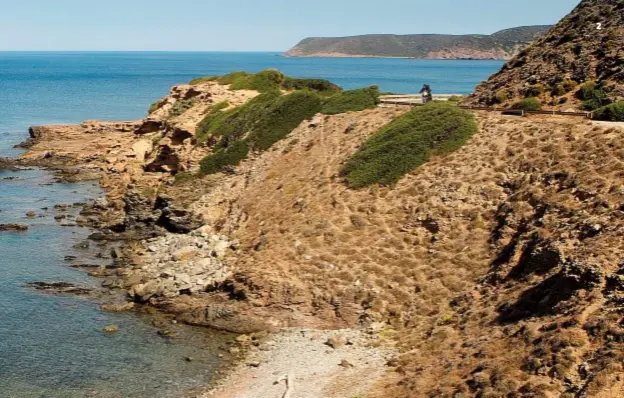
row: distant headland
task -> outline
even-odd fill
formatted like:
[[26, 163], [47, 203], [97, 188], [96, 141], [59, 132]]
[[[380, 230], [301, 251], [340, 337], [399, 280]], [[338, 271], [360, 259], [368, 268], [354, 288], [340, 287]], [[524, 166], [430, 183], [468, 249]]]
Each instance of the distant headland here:
[[290, 57], [374, 57], [397, 58], [438, 59], [511, 59], [529, 45], [533, 40], [547, 32], [553, 26], [547, 25], [517, 27], [500, 31], [490, 35], [461, 35], [427, 34], [400, 35], [384, 34], [375, 34], [356, 36], [327, 38], [317, 37], [304, 39], [283, 55]]

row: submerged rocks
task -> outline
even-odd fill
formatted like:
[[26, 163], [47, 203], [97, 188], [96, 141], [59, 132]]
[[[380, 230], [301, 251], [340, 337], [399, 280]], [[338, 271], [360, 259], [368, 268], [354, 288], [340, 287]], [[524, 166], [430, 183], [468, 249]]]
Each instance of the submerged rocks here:
[[28, 230], [28, 226], [19, 224], [0, 224], [0, 232], [7, 231], [23, 232]]
[[32, 282], [25, 285], [40, 291], [59, 294], [86, 295], [92, 293], [92, 289], [84, 287], [77, 286], [73, 284], [65, 282]]
[[127, 312], [133, 310], [135, 306], [135, 303], [131, 302], [127, 302], [123, 303], [114, 303], [104, 304], [100, 306], [101, 311], [112, 312]]

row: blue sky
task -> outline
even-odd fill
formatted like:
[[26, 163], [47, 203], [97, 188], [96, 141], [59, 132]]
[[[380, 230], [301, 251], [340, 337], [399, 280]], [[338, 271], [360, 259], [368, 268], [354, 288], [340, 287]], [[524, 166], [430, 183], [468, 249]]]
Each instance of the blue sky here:
[[373, 33], [445, 33], [452, 34], [475, 33], [489, 33], [515, 26], [555, 23], [575, 7], [581, 0], [524, 0], [520, 3], [504, 0], [217, 0], [0, 0], [0, 50], [124, 50], [279, 51], [286, 50], [306, 36], [340, 36]]

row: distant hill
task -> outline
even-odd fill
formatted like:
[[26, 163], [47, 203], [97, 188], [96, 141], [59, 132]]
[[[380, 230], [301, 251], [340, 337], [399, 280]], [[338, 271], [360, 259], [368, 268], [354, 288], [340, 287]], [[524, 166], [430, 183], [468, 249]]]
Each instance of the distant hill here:
[[452, 35], [430, 34], [401, 35], [381, 34], [331, 38], [306, 38], [283, 55], [291, 57], [388, 57], [411, 58], [444, 59], [510, 59], [529, 45], [534, 39], [547, 32], [552, 26], [544, 25], [542, 26], [527, 26], [503, 30], [490, 35]]
[[510, 105], [526, 97], [537, 97], [543, 106], [592, 110], [611, 102], [624, 100], [624, 0], [583, 0], [569, 15], [564, 18], [547, 33], [541, 36], [529, 47], [503, 66], [501, 70], [476, 88], [474, 95], [467, 99], [466, 104], [475, 105]]

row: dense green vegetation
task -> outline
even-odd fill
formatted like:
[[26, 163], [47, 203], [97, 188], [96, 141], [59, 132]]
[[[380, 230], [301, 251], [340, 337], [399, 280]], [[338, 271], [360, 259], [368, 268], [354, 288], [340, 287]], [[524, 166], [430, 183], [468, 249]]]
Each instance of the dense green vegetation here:
[[224, 170], [225, 167], [230, 166], [235, 166], [248, 156], [249, 148], [245, 142], [241, 141], [236, 141], [226, 148], [222, 148], [218, 150], [213, 154], [207, 156], [200, 161], [200, 172], [203, 174], [213, 174]]
[[539, 99], [531, 97], [532, 98], [527, 98], [523, 100], [519, 101], [515, 103], [511, 106], [512, 109], [516, 109], [528, 111], [533, 111], [540, 110], [542, 105]]
[[608, 121], [624, 121], [624, 101], [620, 101], [600, 108], [594, 111], [594, 119]]
[[610, 101], [607, 94], [600, 85], [592, 81], [593, 82], [588, 82], [582, 85], [576, 94], [579, 99], [583, 101], [583, 109], [585, 110], [592, 111], [610, 104]]
[[345, 91], [329, 97], [324, 103], [321, 112], [327, 115], [331, 115], [353, 111], [359, 111], [376, 107], [380, 101], [379, 97], [380, 95], [378, 86], [370, 86], [370, 87], [354, 90]]
[[240, 106], [224, 110], [222, 106], [214, 107], [199, 124], [196, 133], [199, 142], [203, 142], [210, 137], [221, 139], [220, 146], [224, 148], [229, 140], [235, 140], [250, 131], [253, 126], [272, 103], [280, 97], [280, 93], [276, 91], [272, 91], [260, 95]]
[[379, 102], [379, 88], [374, 86], [356, 90], [344, 91], [338, 86], [321, 79], [306, 79], [290, 78], [275, 70], [268, 70], [254, 74], [236, 72], [218, 77], [207, 77], [194, 80], [191, 84], [209, 81], [216, 81], [221, 84], [230, 85], [231, 90], [246, 89], [256, 90], [262, 93], [244, 104], [236, 107], [230, 107], [227, 102], [214, 104], [197, 126], [196, 135], [198, 144], [209, 142], [213, 145], [214, 152], [201, 160], [201, 174], [209, 174], [222, 171], [228, 167], [236, 165], [246, 158], [250, 152], [264, 151], [286, 136], [305, 120], [310, 119], [317, 113], [335, 114], [351, 111], [356, 111], [376, 107]]
[[298, 126], [302, 121], [310, 119], [321, 110], [321, 99], [317, 94], [307, 91], [299, 91], [280, 97], [268, 106], [255, 125], [246, 139], [251, 148], [255, 150], [265, 150], [269, 148], [276, 142], [283, 138]]
[[311, 118], [320, 111], [322, 105], [321, 98], [318, 94], [308, 91], [296, 91], [290, 94], [282, 96], [277, 92], [273, 91], [259, 96], [239, 107], [223, 111], [219, 110], [209, 113], [200, 125], [201, 131], [198, 136], [202, 140], [211, 137], [218, 139], [214, 153], [205, 157], [201, 162], [201, 172], [206, 175], [221, 171], [227, 166], [232, 166], [236, 165], [247, 156], [250, 150], [261, 151], [268, 149], [275, 143], [286, 136], [304, 120]]
[[251, 74], [243, 71], [234, 72], [223, 76], [211, 76], [198, 78], [191, 81], [190, 84], [198, 84], [210, 81], [216, 81], [220, 84], [225, 85], [230, 85], [230, 89], [235, 90], [247, 89], [262, 92], [268, 92], [282, 89], [287, 91], [300, 90], [308, 90], [316, 92], [322, 95], [331, 95], [342, 91], [340, 87], [326, 80], [320, 79], [305, 79], [288, 77], [276, 70], [265, 70], [255, 74]]
[[442, 102], [433, 102], [421, 107], [416, 108], [396, 119], [384, 127], [363, 144], [361, 149], [353, 155], [342, 170], [340, 175], [344, 176], [349, 187], [358, 188], [377, 183], [388, 185], [395, 183], [408, 172], [427, 162], [430, 156], [449, 153], [461, 147], [471, 136], [477, 132], [477, 126], [472, 113], [458, 108], [455, 104]]

